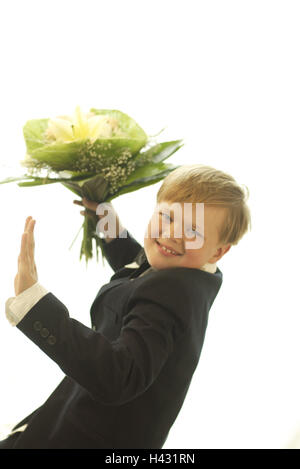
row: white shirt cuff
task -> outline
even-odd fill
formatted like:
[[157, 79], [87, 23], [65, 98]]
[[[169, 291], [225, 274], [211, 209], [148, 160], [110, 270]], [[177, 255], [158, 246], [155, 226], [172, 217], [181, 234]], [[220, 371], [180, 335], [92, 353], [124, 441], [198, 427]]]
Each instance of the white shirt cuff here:
[[12, 297], [7, 300], [5, 304], [5, 310], [6, 316], [11, 325], [16, 326], [25, 316], [36, 303], [44, 296], [49, 292], [43, 286], [36, 282], [35, 284], [21, 293], [15, 297]]

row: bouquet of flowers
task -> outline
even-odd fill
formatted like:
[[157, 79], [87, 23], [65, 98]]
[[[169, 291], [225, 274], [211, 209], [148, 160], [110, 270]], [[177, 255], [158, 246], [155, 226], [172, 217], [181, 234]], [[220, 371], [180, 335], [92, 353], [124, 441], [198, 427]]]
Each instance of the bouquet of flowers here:
[[[1, 184], [17, 181], [20, 187], [29, 187], [56, 183], [60, 183], [79, 196], [99, 203], [108, 202], [117, 197], [155, 183], [163, 179], [178, 166], [163, 162], [183, 145], [181, 140], [158, 143], [154, 142], [132, 118], [120, 111], [114, 110], [91, 109], [89, 113], [84, 113], [78, 105], [73, 116], [61, 116], [51, 119], [36, 119], [27, 121], [23, 129], [27, 152], [24, 160], [20, 164], [27, 169], [27, 173], [20, 177], [10, 177], [0, 182]], [[80, 260], [84, 255], [87, 263], [93, 256], [93, 245], [92, 240], [94, 239], [97, 258], [98, 262], [98, 251], [103, 249], [103, 241], [96, 232], [96, 225], [100, 218], [94, 213], [86, 217], [80, 230], [83, 228], [83, 237], [80, 254]]]

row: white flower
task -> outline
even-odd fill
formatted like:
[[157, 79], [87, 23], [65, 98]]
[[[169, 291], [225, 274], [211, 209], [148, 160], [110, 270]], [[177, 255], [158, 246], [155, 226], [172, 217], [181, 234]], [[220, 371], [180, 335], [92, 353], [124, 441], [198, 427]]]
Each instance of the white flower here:
[[83, 113], [78, 105], [73, 116], [61, 116], [49, 120], [48, 127], [46, 131], [46, 137], [51, 140], [58, 142], [66, 143], [78, 140], [90, 139], [92, 142], [101, 137], [104, 138], [110, 138], [114, 135], [124, 135], [119, 128], [118, 121], [107, 115], [96, 115], [92, 113]]
[[47, 136], [47, 137], [55, 139], [57, 141], [65, 142], [74, 140], [74, 136], [72, 127], [72, 123], [70, 121], [60, 118], [56, 118], [49, 121], [48, 128], [46, 132]]

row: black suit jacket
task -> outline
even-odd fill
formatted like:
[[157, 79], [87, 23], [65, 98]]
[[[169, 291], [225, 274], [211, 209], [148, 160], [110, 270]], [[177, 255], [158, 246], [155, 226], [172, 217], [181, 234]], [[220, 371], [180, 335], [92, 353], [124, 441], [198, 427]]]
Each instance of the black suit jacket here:
[[[137, 276], [150, 267], [141, 245], [128, 233], [128, 238], [117, 238], [110, 243], [103, 243], [106, 258], [116, 273], [111, 277], [110, 282], [102, 286], [91, 307], [91, 328], [70, 317], [66, 307], [51, 291], [37, 303], [16, 327], [62, 368], [66, 376], [45, 403], [15, 427], [27, 423], [28, 427], [14, 442], [14, 448], [75, 448], [86, 449], [109, 448], [119, 449], [130, 448], [162, 448], [170, 430], [182, 406], [194, 372], [197, 366], [204, 339], [209, 311], [222, 283], [222, 273], [218, 268], [214, 275], [197, 269], [175, 268], [149, 272], [141, 277]], [[135, 259], [140, 264], [139, 268], [124, 268], [125, 264], [131, 263]]]

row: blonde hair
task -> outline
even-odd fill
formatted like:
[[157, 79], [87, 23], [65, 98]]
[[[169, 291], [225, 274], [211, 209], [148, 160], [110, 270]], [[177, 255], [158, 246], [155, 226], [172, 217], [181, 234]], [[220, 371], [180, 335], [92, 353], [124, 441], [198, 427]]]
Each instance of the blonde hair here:
[[227, 208], [227, 215], [224, 222], [219, 231], [219, 243], [226, 244], [236, 245], [248, 230], [251, 229], [251, 217], [250, 210], [246, 203], [249, 197], [249, 190], [247, 186], [238, 184], [236, 180], [230, 175], [222, 171], [216, 169], [210, 166], [198, 164], [180, 166], [171, 172], [164, 180], [157, 194], [157, 204], [163, 201], [176, 202], [200, 202], [214, 206], [219, 206]]

